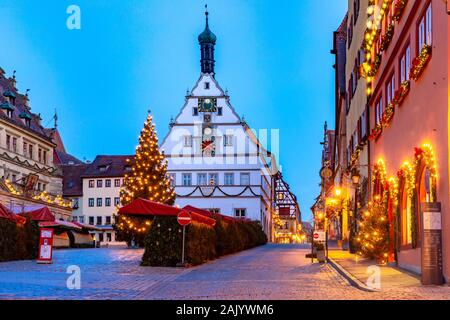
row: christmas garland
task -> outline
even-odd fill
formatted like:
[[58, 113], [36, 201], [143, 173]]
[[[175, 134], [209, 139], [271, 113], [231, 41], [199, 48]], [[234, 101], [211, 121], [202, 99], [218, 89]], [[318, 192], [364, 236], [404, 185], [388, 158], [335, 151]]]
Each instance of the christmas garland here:
[[[209, 197], [213, 196], [214, 192], [218, 190], [228, 197], [238, 197], [245, 193], [245, 191], [250, 190], [251, 194], [254, 196], [259, 196], [258, 194], [254, 192], [252, 188], [250, 186], [246, 186], [242, 191], [236, 194], [229, 194], [224, 191], [221, 187], [217, 186], [214, 187], [212, 191], [208, 194], [206, 194], [202, 191], [202, 186], [198, 186], [194, 188], [192, 192], [188, 193], [189, 194], [181, 195], [178, 194], [175, 196], [180, 197], [187, 197], [191, 196], [198, 190], [199, 190], [202, 196], [205, 197]], [[207, 187], [208, 186], [203, 186], [203, 187]]]
[[392, 103], [388, 104], [382, 116], [382, 126], [385, 128], [389, 127], [389, 126], [392, 121], [394, 114], [395, 109], [394, 104], [395, 103]]
[[424, 70], [431, 58], [432, 54], [432, 47], [426, 44], [425, 44], [421, 51], [421, 52], [418, 57], [414, 58], [412, 62], [412, 66], [410, 72], [410, 78], [416, 81], [419, 79]]
[[[372, 178], [372, 186], [373, 194], [372, 199], [369, 203], [369, 211], [365, 213], [366, 221], [360, 223], [361, 231], [357, 240], [361, 248], [360, 253], [366, 256], [378, 259], [382, 261], [386, 261], [385, 256], [380, 256], [381, 249], [385, 248], [386, 243], [394, 244], [394, 258], [397, 259], [397, 252], [401, 250], [399, 237], [401, 218], [400, 220], [401, 210], [400, 201], [399, 182], [402, 181], [410, 203], [409, 209], [411, 214], [408, 227], [410, 234], [412, 247], [417, 249], [418, 243], [418, 222], [419, 216], [417, 187], [416, 183], [420, 178], [419, 174], [424, 165], [429, 171], [430, 187], [429, 202], [437, 202], [437, 167], [436, 160], [432, 146], [428, 144], [424, 144], [421, 148], [415, 148], [414, 163], [404, 162], [397, 174], [397, 178], [391, 177], [388, 181], [386, 177], [386, 167], [383, 160], [379, 160], [374, 167]], [[391, 236], [389, 222], [385, 231], [386, 224], [381, 223], [374, 227], [373, 218], [374, 213], [379, 215], [381, 222], [388, 217], [389, 201], [391, 201], [393, 216], [394, 239]], [[377, 239], [370, 235], [364, 234], [368, 228], [372, 230], [376, 227], [378, 228], [377, 234], [381, 234], [386, 231], [385, 242]], [[367, 241], [376, 239], [378, 247]], [[372, 225], [367, 226], [367, 221], [372, 221]], [[369, 246], [364, 246], [365, 242]]]
[[407, 80], [403, 82], [402, 83], [399, 89], [395, 92], [394, 99], [395, 103], [397, 106], [401, 106], [404, 100], [408, 94], [410, 90], [410, 82], [411, 81]]
[[380, 123], [378, 124], [376, 124], [376, 125], [372, 131], [371, 134], [368, 139], [371, 140], [376, 141], [380, 136], [382, 132], [382, 124]]
[[382, 61], [382, 56], [380, 53], [376, 55], [375, 60], [370, 66], [370, 70], [368, 73], [369, 77], [373, 77], [377, 74]]
[[394, 23], [391, 23], [388, 27], [385, 33], [382, 37], [382, 40], [380, 48], [381, 51], [386, 51], [390, 44], [392, 40], [395, 28]]
[[403, 14], [405, 8], [408, 2], [408, 0], [397, 0], [395, 4], [393, 18], [394, 21], [399, 21], [401, 18]]

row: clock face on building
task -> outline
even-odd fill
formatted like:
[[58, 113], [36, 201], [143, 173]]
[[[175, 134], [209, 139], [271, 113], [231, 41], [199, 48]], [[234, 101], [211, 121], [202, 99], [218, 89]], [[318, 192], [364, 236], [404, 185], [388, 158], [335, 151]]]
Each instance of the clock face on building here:
[[198, 101], [198, 111], [201, 112], [216, 112], [217, 110], [217, 99], [215, 98], [199, 98]]
[[204, 135], [207, 136], [211, 136], [212, 134], [212, 129], [210, 127], [206, 127], [204, 130]]

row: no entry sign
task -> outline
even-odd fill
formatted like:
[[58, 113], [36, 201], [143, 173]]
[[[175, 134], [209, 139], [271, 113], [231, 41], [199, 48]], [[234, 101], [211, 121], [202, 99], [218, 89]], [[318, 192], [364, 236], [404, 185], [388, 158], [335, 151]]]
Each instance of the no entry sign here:
[[313, 235], [314, 240], [317, 241], [324, 241], [326, 240], [325, 233], [324, 231], [315, 231]]
[[191, 216], [188, 212], [184, 211], [181, 211], [178, 215], [177, 219], [178, 223], [182, 226], [185, 226], [190, 224], [192, 220]]

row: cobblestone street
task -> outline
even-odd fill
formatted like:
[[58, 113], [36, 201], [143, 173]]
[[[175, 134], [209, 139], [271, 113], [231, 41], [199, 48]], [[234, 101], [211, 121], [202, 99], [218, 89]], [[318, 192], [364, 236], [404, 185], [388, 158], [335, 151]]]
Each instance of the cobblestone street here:
[[[24, 261], [0, 263], [0, 299], [6, 299], [232, 299], [352, 299], [450, 299], [450, 287], [421, 287], [417, 286], [396, 290], [392, 288], [381, 292], [368, 292], [359, 290], [353, 287], [329, 265], [312, 264], [304, 256], [309, 250], [305, 247], [284, 245], [269, 245], [226, 257], [198, 267], [189, 269], [156, 268], [140, 267], [139, 262], [143, 251], [117, 248], [105, 249], [65, 250], [55, 251], [53, 265], [38, 265], [33, 261]], [[81, 290], [69, 290], [66, 285], [66, 281], [69, 276], [66, 272], [69, 265], [78, 265], [81, 270]]]

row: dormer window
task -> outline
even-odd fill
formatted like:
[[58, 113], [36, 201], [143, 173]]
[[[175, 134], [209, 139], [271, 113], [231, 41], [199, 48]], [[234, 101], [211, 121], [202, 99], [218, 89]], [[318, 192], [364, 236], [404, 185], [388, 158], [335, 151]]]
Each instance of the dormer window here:
[[204, 84], [204, 88], [207, 90], [211, 89], [210, 88], [210, 82], [205, 82]]
[[14, 106], [15, 105], [16, 95], [12, 92], [9, 90], [8, 90], [3, 93], [3, 95], [6, 99], [7, 97], [7, 101]]
[[99, 166], [99, 171], [102, 172], [106, 172], [108, 170], [109, 166]]
[[0, 108], [3, 110], [8, 117], [8, 118], [12, 118], [13, 116], [14, 106], [9, 102], [2, 102], [4, 103], [0, 104]]
[[25, 112], [24, 112], [19, 115], [19, 116], [24, 122], [27, 127], [30, 127], [31, 125], [31, 115]]

